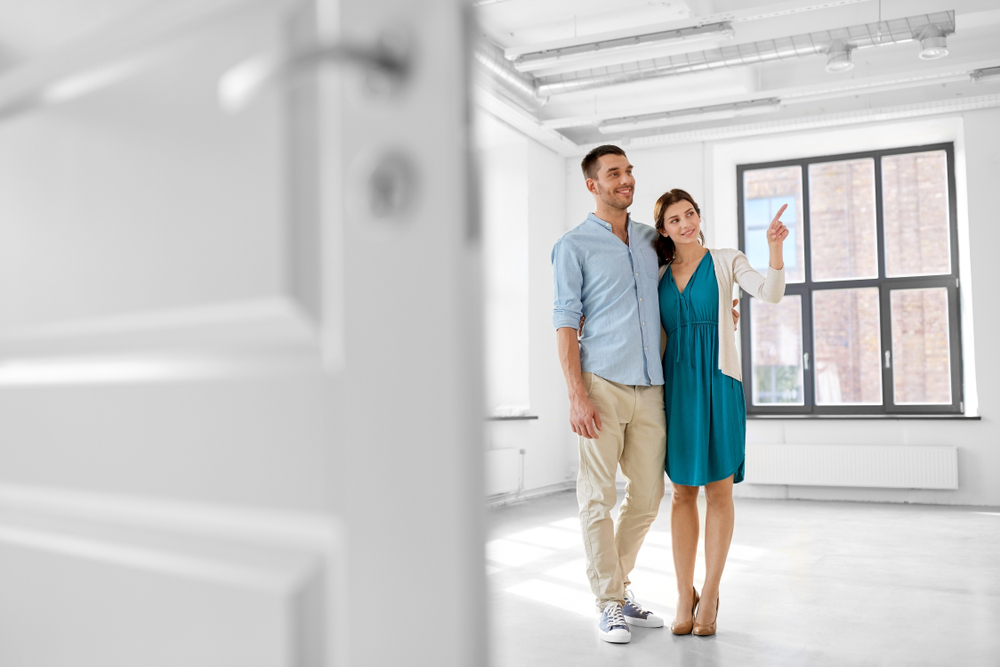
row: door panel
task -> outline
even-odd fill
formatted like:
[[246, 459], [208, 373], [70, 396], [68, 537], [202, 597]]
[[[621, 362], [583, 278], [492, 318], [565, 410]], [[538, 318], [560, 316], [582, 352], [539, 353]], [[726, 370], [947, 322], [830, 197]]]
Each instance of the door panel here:
[[[478, 247], [467, 189], [464, 13], [457, 1], [302, 3], [215, 0], [138, 8], [125, 22], [111, 22], [59, 48], [33, 54], [17, 72], [0, 76], [0, 395], [0, 664], [35, 665], [283, 665], [484, 664], [484, 625], [475, 613], [454, 620], [451, 611], [483, 608], [480, 433]], [[295, 57], [336, 41], [376, 45], [388, 29], [406, 48], [406, 74], [392, 92], [363, 64]], [[233, 68], [256, 57], [282, 64], [235, 113], [219, 103], [219, 83]], [[453, 639], [443, 641], [436, 625], [444, 612]]]

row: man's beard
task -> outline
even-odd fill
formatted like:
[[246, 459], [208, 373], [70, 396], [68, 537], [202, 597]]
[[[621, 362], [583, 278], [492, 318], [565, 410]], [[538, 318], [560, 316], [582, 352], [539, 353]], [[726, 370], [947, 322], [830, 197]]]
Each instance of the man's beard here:
[[608, 206], [620, 210], [624, 210], [628, 209], [632, 202], [632, 198], [630, 197], [626, 199], [616, 195], [614, 189], [608, 190], [601, 189], [598, 185], [598, 194], [602, 202]]

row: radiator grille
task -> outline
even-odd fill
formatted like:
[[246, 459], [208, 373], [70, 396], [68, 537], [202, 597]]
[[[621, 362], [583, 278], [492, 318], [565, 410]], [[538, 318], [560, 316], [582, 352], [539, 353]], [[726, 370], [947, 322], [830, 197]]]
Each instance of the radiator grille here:
[[958, 459], [957, 448], [953, 446], [824, 445], [768, 444], [748, 444], [746, 448], [746, 482], [753, 484], [924, 489], [958, 489]]

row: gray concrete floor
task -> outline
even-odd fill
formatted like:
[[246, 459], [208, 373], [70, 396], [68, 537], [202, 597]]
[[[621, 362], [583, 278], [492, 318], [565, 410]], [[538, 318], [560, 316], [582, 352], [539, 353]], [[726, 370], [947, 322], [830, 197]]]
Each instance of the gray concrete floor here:
[[[714, 637], [674, 636], [667, 629], [634, 628], [630, 645], [612, 645], [599, 640], [596, 630], [597, 617], [585, 575], [574, 493], [567, 492], [491, 510], [487, 565], [490, 600], [491, 648], [494, 667], [642, 665], [835, 666], [1000, 665], [1000, 508], [985, 508], [737, 499], [733, 545], [722, 582], [718, 633]], [[643, 605], [671, 621], [676, 597], [669, 535], [669, 504], [666, 498], [639, 557], [631, 588]], [[703, 569], [695, 575], [699, 590]]]

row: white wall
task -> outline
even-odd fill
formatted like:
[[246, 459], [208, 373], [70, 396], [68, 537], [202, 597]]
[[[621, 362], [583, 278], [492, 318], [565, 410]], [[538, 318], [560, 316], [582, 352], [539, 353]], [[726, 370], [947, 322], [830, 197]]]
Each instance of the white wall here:
[[481, 186], [480, 197], [483, 245], [484, 332], [485, 341], [486, 409], [490, 414], [519, 414], [529, 409], [528, 292], [528, 223], [529, 219], [528, 188], [528, 139], [493, 118], [482, 117], [476, 125], [477, 158]]
[[[986, 505], [1000, 505], [1000, 429], [994, 416], [1000, 404], [1000, 389], [987, 378], [1000, 370], [1000, 350], [995, 343], [996, 308], [991, 296], [996, 275], [993, 251], [1000, 243], [995, 185], [1000, 175], [1000, 110], [992, 109], [921, 120], [848, 127], [826, 131], [767, 136], [727, 142], [710, 142], [628, 151], [637, 178], [636, 201], [631, 211], [637, 221], [652, 222], [652, 204], [659, 193], [678, 186], [689, 190], [703, 208], [709, 245], [720, 247], [737, 246], [736, 165], [787, 158], [955, 141], [962, 273], [962, 315], [966, 413], [982, 415], [982, 421], [912, 420], [748, 420], [747, 437], [750, 443], [833, 444], [851, 442], [916, 445], [953, 445], [959, 448], [959, 490], [951, 491], [867, 489], [738, 485], [737, 494], [748, 496]], [[584, 216], [590, 203], [571, 183], [579, 168], [569, 160], [565, 171], [570, 176], [567, 197], [568, 225]]]
[[[568, 398], [557, 357], [551, 318], [553, 301], [550, 256], [552, 246], [565, 230], [566, 218], [565, 205], [564, 158], [481, 111], [476, 118], [480, 143], [481, 200], [485, 206], [502, 206], [503, 212], [483, 210], [484, 223], [504, 226], [496, 234], [518, 234], [523, 226], [528, 233], [523, 260], [497, 267], [484, 260], [490, 268], [511, 277], [526, 278], [525, 298], [519, 305], [526, 318], [527, 335], [526, 358], [518, 359], [510, 356], [511, 346], [492, 345], [496, 359], [487, 354], [487, 370], [506, 375], [496, 385], [501, 386], [517, 381], [521, 374], [519, 364], [526, 363], [529, 414], [538, 419], [492, 422], [487, 425], [487, 447], [494, 449], [524, 449], [523, 490], [530, 491], [565, 486], [574, 476], [576, 453], [568, 423]], [[484, 254], [498, 256], [511, 251], [488, 240], [496, 237], [488, 229], [485, 234]], [[521, 294], [515, 283], [513, 293]]]
[[[705, 188], [704, 175], [704, 144], [698, 143], [651, 150], [627, 150], [628, 158], [634, 169], [633, 173], [636, 180], [635, 195], [630, 212], [633, 221], [653, 225], [653, 206], [660, 195], [673, 188], [681, 188], [689, 191], [700, 202]], [[566, 163], [567, 185], [567, 230], [582, 222], [589, 212], [594, 210], [593, 196], [586, 190], [578, 159], [567, 159]], [[706, 235], [711, 233], [713, 220], [711, 216], [705, 215]]]

